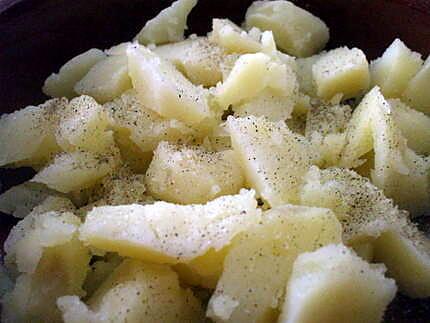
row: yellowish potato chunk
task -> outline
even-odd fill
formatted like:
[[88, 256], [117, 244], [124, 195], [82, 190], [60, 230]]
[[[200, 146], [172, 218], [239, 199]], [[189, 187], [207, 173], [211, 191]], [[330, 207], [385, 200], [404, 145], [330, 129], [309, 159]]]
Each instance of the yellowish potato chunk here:
[[75, 92], [82, 95], [88, 95], [96, 99], [100, 103], [104, 103], [112, 100], [120, 95], [125, 91], [131, 88], [132, 86], [130, 78], [128, 74], [128, 63], [127, 56], [125, 55], [111, 56], [104, 59], [95, 64], [81, 80], [77, 82], [74, 88]]
[[430, 116], [430, 94], [428, 90], [428, 85], [430, 82], [430, 55], [426, 60], [423, 66], [412, 79], [408, 83], [405, 90], [402, 95], [402, 100], [412, 107]]
[[160, 44], [181, 41], [184, 37], [184, 32], [187, 28], [186, 24], [187, 18], [193, 7], [197, 4], [197, 0], [178, 0], [173, 2], [171, 6], [163, 10], [155, 17], [151, 20], [147, 21], [145, 25], [135, 38], [140, 43], [145, 45], [150, 44]]
[[297, 65], [296, 71], [297, 79], [299, 83], [299, 87], [302, 92], [313, 97], [316, 97], [316, 88], [313, 79], [312, 67], [325, 53], [325, 52], [318, 54], [309, 57], [303, 58], [296, 58], [296, 67]]
[[205, 203], [219, 196], [225, 195], [236, 194], [244, 185], [244, 178], [241, 167], [237, 161], [233, 151], [231, 150], [226, 150], [219, 152], [211, 152], [201, 148], [196, 148], [184, 146], [175, 146], [162, 141], [158, 146], [154, 153], [154, 157], [146, 173], [146, 181], [149, 193], [153, 196], [165, 201], [182, 204]]
[[370, 70], [372, 81], [372, 86], [376, 85], [380, 87], [382, 94], [387, 97], [400, 97], [405, 90], [409, 82], [417, 73], [423, 63], [420, 54], [412, 51], [399, 39], [395, 39], [391, 45], [387, 48], [381, 57], [371, 62]]
[[126, 260], [117, 267], [109, 277], [88, 301], [88, 306], [81, 301], [78, 296], [65, 296], [58, 299], [57, 303], [63, 315], [64, 323], [80, 323], [84, 322], [99, 323], [107, 321], [136, 323], [145, 322], [188, 323], [198, 323], [204, 321], [204, 313], [199, 301], [190, 290], [180, 287], [177, 275], [167, 266], [145, 263], [135, 260]]
[[273, 31], [276, 43], [280, 49], [289, 54], [300, 57], [310, 56], [320, 51], [328, 41], [329, 37], [329, 30], [323, 21], [309, 12], [296, 6], [290, 1], [254, 1], [247, 11], [246, 14], [245, 24], [247, 28], [256, 27], [262, 30], [269, 30]]
[[309, 143], [301, 136], [290, 131], [284, 122], [273, 123], [261, 118], [252, 117], [236, 118], [229, 117], [226, 124], [226, 129], [231, 137], [233, 147], [244, 170], [247, 183], [256, 190], [259, 195], [273, 207], [287, 203], [294, 203], [298, 201], [298, 192], [304, 175], [316, 157]]
[[386, 308], [393, 299], [397, 290], [394, 280], [383, 277], [385, 268], [377, 267], [370, 265], [357, 256], [349, 249], [341, 245], [330, 245], [312, 252], [300, 254], [294, 263], [290, 280], [287, 287], [286, 297], [282, 312], [278, 322], [287, 323], [350, 322], [358, 323], [363, 322], [381, 322]]
[[91, 49], [73, 58], [61, 67], [58, 73], [51, 74], [45, 81], [42, 90], [46, 95], [53, 97], [65, 97], [70, 99], [77, 95], [74, 89], [75, 84], [84, 77], [93, 66], [98, 62], [104, 59], [107, 56], [100, 49]]
[[317, 95], [324, 100], [329, 100], [337, 94], [342, 94], [342, 98], [345, 99], [358, 96], [363, 93], [368, 89], [370, 82], [370, 77], [368, 63], [365, 54], [359, 49], [355, 48], [349, 49], [346, 47], [341, 47], [323, 54], [312, 66], [312, 73]]
[[284, 205], [272, 209], [263, 214], [261, 222], [243, 233], [233, 244], [224, 262], [224, 270], [215, 290], [209, 302], [207, 315], [216, 322], [276, 322], [278, 311], [283, 302], [284, 290], [290, 276], [295, 258], [302, 252], [311, 251], [330, 243], [339, 243], [341, 239], [341, 227], [334, 214], [329, 209], [323, 209], [288, 205]]

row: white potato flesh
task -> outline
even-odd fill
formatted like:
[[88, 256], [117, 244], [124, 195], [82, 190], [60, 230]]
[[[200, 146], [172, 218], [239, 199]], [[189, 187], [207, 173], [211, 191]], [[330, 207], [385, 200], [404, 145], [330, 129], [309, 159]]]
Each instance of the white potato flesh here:
[[[158, 263], [187, 263], [211, 250], [215, 251], [212, 257], [218, 256], [217, 252], [227, 246], [236, 235], [245, 230], [259, 219], [260, 215], [253, 191], [242, 190], [240, 194], [220, 197], [206, 204], [180, 205], [163, 202], [156, 202], [152, 204], [97, 207], [87, 214], [86, 220], [80, 230], [80, 238], [88, 245], [107, 251], [117, 252], [121, 255]], [[206, 268], [209, 273], [211, 268]]]
[[240, 164], [236, 160], [235, 153], [231, 150], [226, 150], [219, 152], [211, 152], [202, 148], [172, 145], [162, 141], [154, 152], [154, 157], [146, 173], [146, 181], [150, 195], [161, 200], [174, 203], [185, 204], [205, 203], [219, 196], [237, 194], [244, 185], [244, 178]]
[[405, 90], [402, 95], [402, 100], [412, 107], [430, 116], [430, 93], [428, 90], [428, 85], [430, 82], [430, 55], [426, 60], [423, 66], [417, 73], [410, 81], [407, 85]]
[[214, 114], [209, 107], [208, 98], [209, 92], [202, 87], [196, 86], [192, 83], [175, 68], [173, 64], [155, 54], [148, 49], [142, 46], [130, 46], [127, 50], [129, 74], [132, 80], [133, 85], [137, 92], [138, 98], [145, 107], [152, 109], [163, 117], [176, 119], [185, 122], [186, 124], [193, 125], [200, 123], [204, 120], [214, 118]]
[[399, 39], [395, 39], [391, 45], [387, 48], [381, 57], [371, 62], [370, 71], [371, 72], [372, 86], [376, 85], [379, 86], [384, 96], [389, 98], [394, 97], [400, 97], [406, 88], [409, 82], [422, 66], [423, 62], [420, 54], [412, 51]]
[[262, 30], [270, 30], [273, 32], [277, 46], [282, 50], [288, 54], [300, 57], [305, 57], [313, 55], [323, 49], [329, 38], [329, 29], [322, 20], [303, 9], [296, 6], [291, 2], [287, 1], [254, 1], [247, 11], [246, 14], [245, 24], [247, 28], [256, 27]]
[[98, 49], [91, 49], [71, 59], [61, 67], [58, 73], [51, 74], [45, 81], [42, 90], [46, 95], [53, 97], [66, 97], [70, 99], [78, 94], [74, 90], [75, 84], [85, 76], [91, 68], [98, 62], [102, 60], [106, 57], [106, 54], [102, 51]]
[[229, 117], [226, 124], [226, 129], [231, 137], [233, 147], [244, 170], [247, 183], [256, 190], [259, 195], [273, 207], [286, 203], [294, 203], [298, 201], [298, 194], [303, 176], [316, 158], [315, 154], [310, 145], [303, 137], [290, 131], [284, 122], [273, 123], [263, 118], [250, 117], [238, 118]]
[[114, 171], [120, 162], [119, 157], [119, 153], [115, 147], [112, 147], [111, 152], [102, 154], [96, 154], [86, 151], [77, 151], [70, 153], [63, 153], [56, 156], [53, 161], [33, 177], [32, 182], [44, 184], [48, 187], [63, 193], [67, 193], [90, 187], [107, 175]]
[[58, 147], [56, 143], [54, 132], [55, 127], [58, 121], [58, 112], [65, 108], [68, 103], [67, 99], [55, 99], [49, 100], [38, 106], [29, 106], [25, 108], [9, 114], [3, 114], [0, 119], [0, 166], [10, 165], [16, 163], [20, 163], [20, 166], [30, 166], [34, 164], [43, 163], [50, 159], [52, 155], [58, 151]]
[[195, 85], [202, 85], [206, 87], [215, 86], [218, 82], [222, 80], [222, 74], [221, 65], [227, 55], [221, 47], [209, 41], [207, 37], [194, 37], [178, 43], [164, 45], [155, 48], [154, 52], [161, 57], [170, 61]]
[[398, 99], [389, 99], [388, 101], [392, 109], [393, 118], [397, 126], [407, 141], [407, 145], [417, 153], [425, 155], [430, 155], [430, 117], [419, 111], [412, 109]]
[[224, 262], [224, 271], [209, 302], [207, 315], [216, 322], [274, 322], [278, 314], [278, 308], [282, 305], [285, 287], [288, 281], [295, 259], [300, 253], [317, 249], [327, 244], [341, 242], [341, 227], [334, 214], [329, 209], [323, 209], [288, 205], [284, 205], [272, 209], [263, 214], [261, 222], [242, 234], [234, 242], [228, 253]]
[[88, 306], [76, 296], [65, 296], [58, 299], [57, 303], [62, 313], [64, 323], [101, 323], [107, 321], [137, 323], [143, 322], [196, 323], [204, 321], [204, 314], [199, 300], [195, 298], [191, 290], [180, 287], [176, 273], [166, 266], [146, 263], [135, 260], [126, 260], [117, 267], [109, 277], [88, 301]]
[[343, 245], [330, 245], [312, 252], [300, 254], [294, 263], [290, 280], [287, 287], [286, 297], [278, 323], [287, 323], [352, 322], [350, 323], [368, 322], [378, 323], [383, 319], [384, 313], [388, 305], [394, 298], [397, 290], [395, 281], [384, 277], [385, 268], [373, 266], [364, 261]]
[[184, 32], [187, 28], [186, 24], [188, 15], [197, 3], [197, 0], [177, 0], [171, 4], [171, 6], [159, 12], [159, 14], [147, 22], [140, 32], [136, 35], [135, 39], [140, 43], [144, 45], [151, 44], [161, 44], [180, 41], [184, 39]]
[[59, 125], [56, 131], [56, 139], [61, 148], [65, 151], [86, 150], [96, 152], [106, 151], [107, 148], [113, 144], [113, 137], [112, 132], [107, 130], [110, 123], [109, 113], [90, 96], [81, 96], [72, 99], [67, 107], [61, 111]]
[[94, 65], [82, 79], [78, 82], [76, 84], [74, 88], [75, 92], [82, 95], [88, 95], [96, 99], [100, 103], [104, 103], [110, 101], [119, 96], [125, 91], [131, 88], [132, 86], [130, 78], [128, 74], [128, 62], [126, 54], [118, 56], [111, 56], [106, 58]]
[[297, 79], [299, 83], [299, 87], [302, 92], [313, 97], [316, 97], [316, 90], [315, 85], [313, 80], [312, 67], [325, 53], [317, 54], [309, 57], [303, 58], [296, 58], [296, 67], [297, 65], [296, 71]]
[[329, 100], [337, 94], [342, 94], [342, 99], [346, 99], [358, 96], [363, 93], [368, 89], [370, 82], [369, 66], [365, 55], [360, 49], [354, 48], [350, 49], [346, 47], [342, 47], [327, 52], [320, 57], [312, 66], [312, 73], [317, 95], [324, 100]]
[[209, 40], [221, 47], [228, 53], [255, 53], [261, 51], [262, 47], [260, 42], [261, 32], [257, 29], [247, 32], [245, 31], [228, 19], [212, 19], [212, 31], [209, 35]]

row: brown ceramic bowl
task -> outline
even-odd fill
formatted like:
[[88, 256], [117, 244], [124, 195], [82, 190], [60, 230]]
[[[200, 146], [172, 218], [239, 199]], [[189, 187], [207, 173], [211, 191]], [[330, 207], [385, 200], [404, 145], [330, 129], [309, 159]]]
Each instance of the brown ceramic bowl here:
[[[40, 103], [46, 99], [40, 89], [45, 78], [72, 57], [92, 47], [103, 48], [131, 39], [138, 31], [147, 19], [152, 17], [171, 2], [171, 0], [0, 0], [0, 113], [10, 112], [30, 104]], [[430, 53], [430, 0], [310, 0], [292, 1], [319, 16], [329, 25], [331, 37], [329, 47], [344, 45], [360, 47], [372, 59], [380, 55], [387, 46], [397, 37], [401, 38], [408, 46], [426, 56]], [[251, 0], [200, 0], [198, 4], [189, 17], [189, 30], [194, 33], [203, 34], [210, 30], [211, 17], [227, 17], [240, 23]], [[430, 322], [430, 300], [411, 300], [406, 297], [399, 295], [390, 307], [386, 316], [386, 322]], [[0, 180], [3, 185], [2, 190], [19, 183], [31, 176], [32, 170], [0, 170]], [[15, 220], [3, 214], [0, 218], [0, 241], [2, 241]]]

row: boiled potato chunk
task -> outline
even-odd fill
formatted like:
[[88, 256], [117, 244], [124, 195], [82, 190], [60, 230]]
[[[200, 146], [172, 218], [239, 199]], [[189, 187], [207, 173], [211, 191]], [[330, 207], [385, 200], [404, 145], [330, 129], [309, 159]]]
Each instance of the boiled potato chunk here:
[[423, 67], [419, 70], [417, 74], [411, 79], [402, 95], [402, 100], [415, 109], [430, 115], [430, 94], [428, 90], [428, 85], [430, 82], [430, 55], [426, 60]]
[[131, 88], [132, 86], [130, 78], [128, 74], [128, 63], [126, 54], [119, 56], [111, 56], [106, 58], [94, 65], [80, 81], [76, 83], [74, 89], [76, 93], [88, 95], [96, 99], [100, 103], [104, 103], [112, 100], [120, 95], [125, 91]]
[[90, 187], [107, 175], [114, 171], [120, 162], [117, 148], [112, 147], [112, 152], [100, 154], [96, 154], [86, 151], [77, 151], [70, 153], [63, 153], [56, 156], [52, 163], [48, 165], [33, 177], [32, 182], [44, 184], [48, 187], [63, 193], [67, 193], [78, 190]]
[[98, 49], [91, 49], [73, 58], [61, 67], [58, 73], [51, 74], [46, 80], [42, 89], [45, 94], [52, 97], [66, 97], [70, 99], [77, 95], [74, 89], [75, 84], [85, 76], [91, 68], [98, 62], [102, 60], [106, 57], [106, 54], [102, 51]]
[[123, 162], [126, 166], [131, 168], [134, 172], [140, 174], [144, 174], [149, 166], [153, 156], [151, 151], [142, 151], [139, 146], [130, 139], [130, 135], [125, 130], [125, 133], [118, 133], [114, 134], [115, 142], [118, 147], [120, 151], [121, 158]]
[[287, 287], [286, 297], [282, 312], [278, 322], [287, 323], [352, 322], [356, 323], [363, 322], [381, 322], [386, 308], [393, 299], [397, 290], [394, 280], [383, 277], [385, 268], [373, 267], [354, 254], [351, 250], [341, 245], [330, 245], [312, 252], [300, 254], [294, 263], [290, 280]]
[[299, 83], [299, 87], [302, 92], [313, 97], [317, 96], [316, 95], [316, 90], [315, 85], [313, 80], [312, 67], [325, 53], [321, 53], [309, 57], [296, 59], [296, 67], [297, 65], [296, 71], [297, 79]]
[[[86, 220], [80, 230], [80, 238], [88, 245], [107, 251], [117, 252], [121, 255], [158, 263], [187, 263], [199, 256], [203, 256], [210, 250], [216, 251], [210, 256], [217, 257], [221, 254], [219, 251], [229, 244], [234, 237], [258, 221], [260, 217], [253, 191], [242, 190], [240, 194], [220, 197], [203, 205], [198, 204], [190, 205], [180, 205], [163, 202], [156, 202], [152, 204], [97, 207], [87, 214]], [[206, 268], [209, 276], [213, 268]]]
[[278, 308], [282, 305], [285, 286], [289, 278], [295, 258], [302, 252], [311, 251], [328, 244], [341, 242], [341, 227], [334, 214], [329, 209], [323, 209], [288, 205], [284, 205], [272, 209], [263, 214], [261, 222], [239, 236], [230, 249], [224, 262], [224, 271], [210, 300], [207, 315], [216, 322], [275, 322], [278, 314]]
[[184, 37], [184, 32], [187, 28], [186, 24], [187, 18], [193, 7], [197, 4], [197, 0], [178, 0], [173, 2], [171, 6], [163, 10], [155, 17], [151, 20], [147, 21], [145, 25], [135, 38], [140, 43], [145, 45], [150, 44], [160, 44], [181, 41]]
[[90, 96], [80, 96], [71, 100], [69, 104], [61, 113], [59, 125], [56, 131], [56, 139], [58, 143], [63, 150], [71, 152], [77, 150], [86, 150], [96, 152], [101, 152], [106, 150], [113, 142], [112, 132], [107, 130], [110, 123], [109, 113]]
[[430, 117], [419, 111], [410, 108], [399, 100], [397, 99], [389, 99], [388, 101], [392, 109], [393, 117], [402, 134], [407, 139], [407, 145], [417, 153], [425, 155], [430, 155]]
[[298, 201], [298, 194], [303, 176], [316, 158], [310, 144], [301, 136], [290, 131], [284, 122], [270, 122], [263, 118], [250, 117], [238, 118], [229, 117], [226, 124], [226, 128], [231, 137], [233, 147], [244, 170], [247, 183], [256, 190], [259, 195], [273, 207], [287, 203], [294, 203]]
[[422, 66], [423, 62], [419, 53], [413, 52], [399, 39], [395, 39], [391, 45], [386, 49], [382, 56], [371, 63], [370, 69], [372, 81], [372, 85], [376, 85], [380, 87], [382, 94], [386, 97], [400, 97], [406, 88], [409, 82]]
[[197, 148], [171, 145], [166, 142], [161, 142], [154, 153], [154, 157], [146, 173], [146, 181], [149, 193], [155, 197], [168, 202], [183, 204], [205, 203], [219, 196], [225, 195], [236, 194], [244, 185], [244, 178], [241, 167], [237, 161], [234, 153], [231, 149], [219, 152], [211, 152], [201, 148]]
[[138, 98], [145, 107], [152, 109], [163, 117], [180, 120], [190, 125], [200, 124], [203, 120], [215, 118], [209, 106], [208, 101], [208, 91], [202, 87], [195, 86], [175, 68], [173, 64], [161, 58], [143, 46], [130, 46], [127, 50], [129, 74], [132, 80], [133, 85], [137, 92]]
[[312, 73], [317, 95], [324, 100], [329, 100], [337, 94], [342, 94], [342, 98], [346, 99], [357, 96], [363, 93], [368, 89], [370, 81], [369, 66], [365, 55], [360, 49], [354, 48], [350, 49], [346, 47], [342, 47], [330, 51], [322, 55], [312, 66]]
[[155, 48], [154, 52], [161, 57], [170, 61], [195, 85], [202, 85], [206, 87], [215, 86], [218, 82], [222, 80], [222, 73], [221, 66], [226, 56], [223, 49], [219, 46], [209, 41], [207, 37], [194, 37], [178, 43], [164, 45]]
[[38, 106], [30, 106], [10, 114], [3, 114], [0, 119], [0, 166], [4, 166], [19, 162], [21, 166], [29, 166], [46, 162], [58, 149], [55, 138], [54, 131], [58, 118], [58, 112], [65, 108], [68, 103], [67, 99], [55, 99], [49, 100]]
[[309, 12], [294, 5], [292, 2], [281, 0], [279, 1], [254, 1], [247, 11], [246, 16], [245, 24], [247, 28], [256, 27], [262, 30], [269, 30], [273, 31], [276, 43], [280, 49], [289, 54], [300, 57], [305, 57], [313, 55], [323, 49], [329, 38], [329, 30], [323, 21]]
[[429, 238], [425, 236], [414, 228], [409, 231], [409, 236], [395, 231], [390, 231], [386, 232], [379, 237], [374, 244], [375, 260], [382, 262], [387, 266], [389, 275], [393, 277], [398, 284], [401, 291], [413, 298], [426, 298], [430, 296], [430, 242]]
[[245, 31], [228, 19], [212, 19], [212, 31], [209, 36], [209, 40], [221, 47], [228, 53], [255, 53], [261, 51], [262, 47], [260, 42], [261, 32], [255, 28], [247, 32]]
[[145, 263], [135, 260], [125, 260], [109, 277], [89, 300], [87, 306], [76, 296], [65, 296], [58, 299], [57, 304], [63, 314], [64, 323], [76, 323], [89, 322], [100, 323], [108, 320], [113, 322], [132, 323], [155, 322], [178, 323], [202, 322], [204, 318], [204, 313], [198, 299], [194, 297], [191, 291], [180, 287], [177, 275], [168, 266]]

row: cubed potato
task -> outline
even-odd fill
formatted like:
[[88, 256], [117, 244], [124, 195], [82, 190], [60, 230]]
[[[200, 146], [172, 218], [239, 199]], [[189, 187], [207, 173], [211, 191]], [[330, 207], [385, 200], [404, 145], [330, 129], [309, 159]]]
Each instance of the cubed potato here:
[[126, 54], [118, 56], [111, 56], [104, 59], [95, 64], [88, 72], [74, 87], [75, 93], [88, 95], [96, 99], [100, 103], [104, 103], [110, 101], [119, 96], [125, 91], [131, 88], [132, 86], [130, 78], [128, 74], [128, 62]]
[[204, 322], [204, 313], [199, 301], [190, 290], [180, 287], [176, 273], [166, 266], [146, 263], [135, 260], [125, 260], [111, 275], [88, 301], [88, 306], [81, 301], [78, 296], [67, 296], [59, 298], [57, 303], [63, 315], [64, 323], [99, 322], [103, 322], [106, 318], [110, 321], [135, 323], [144, 322], [189, 323]]
[[209, 92], [202, 87], [196, 86], [192, 83], [175, 68], [173, 64], [163, 59], [146, 48], [142, 46], [130, 46], [127, 50], [129, 74], [132, 80], [133, 85], [137, 92], [138, 98], [145, 107], [152, 109], [163, 117], [180, 120], [190, 125], [194, 125], [215, 117], [209, 106], [208, 99]]
[[289, 130], [284, 122], [273, 123], [261, 118], [251, 117], [237, 118], [229, 117], [226, 124], [226, 128], [231, 137], [233, 148], [237, 155], [244, 171], [246, 180], [250, 187], [254, 188], [260, 196], [273, 207], [286, 203], [294, 203], [298, 201], [298, 192], [304, 175], [316, 157], [309, 143], [301, 136]]
[[[253, 191], [243, 191], [237, 195], [220, 197], [203, 205], [180, 205], [163, 202], [157, 202], [145, 205], [111, 206], [95, 208], [87, 214], [86, 220], [80, 231], [80, 238], [88, 245], [107, 251], [117, 252], [121, 255], [158, 263], [189, 263], [198, 257], [200, 262], [208, 261], [204, 255], [212, 258], [214, 263], [222, 264], [223, 256], [222, 249], [229, 245], [233, 238], [253, 224], [259, 221], [260, 215]], [[200, 274], [211, 277], [218, 268], [210, 267], [200, 269]], [[199, 263], [194, 262], [192, 267], [198, 267]]]
[[212, 31], [209, 35], [209, 40], [221, 47], [228, 53], [255, 53], [261, 51], [262, 47], [260, 42], [261, 32], [255, 28], [247, 32], [245, 31], [228, 19], [212, 19]]
[[56, 139], [61, 148], [65, 151], [72, 152], [78, 150], [86, 150], [96, 152], [105, 152], [107, 148], [113, 144], [113, 133], [107, 129], [111, 123], [108, 112], [90, 96], [82, 96], [72, 99], [67, 107], [60, 112], [60, 120], [58, 128], [56, 130]]
[[207, 37], [194, 37], [178, 43], [164, 45], [155, 48], [154, 52], [163, 58], [168, 60], [174, 64], [178, 70], [182, 72], [194, 85], [202, 85], [206, 87], [215, 86], [218, 82], [222, 81], [222, 74], [221, 65], [226, 56], [224, 49], [214, 43], [209, 41]]
[[316, 97], [316, 88], [313, 79], [312, 67], [323, 55], [324, 57], [325, 52], [318, 54], [309, 57], [296, 59], [296, 67], [297, 65], [296, 71], [297, 79], [299, 83], [299, 89], [304, 93], [313, 97]]
[[56, 156], [52, 163], [44, 168], [32, 178], [32, 182], [44, 184], [48, 187], [63, 193], [67, 193], [90, 187], [94, 185], [104, 177], [114, 171], [120, 163], [119, 154], [116, 147], [112, 147], [111, 153], [96, 154], [86, 151], [77, 151], [70, 153], [63, 153]]
[[430, 117], [419, 111], [412, 109], [397, 99], [389, 99], [388, 102], [392, 109], [392, 116], [397, 126], [407, 141], [407, 145], [417, 153], [425, 155], [430, 155]]
[[158, 146], [154, 153], [154, 157], [146, 173], [146, 181], [149, 193], [156, 198], [169, 202], [182, 204], [205, 203], [219, 196], [236, 194], [244, 185], [244, 178], [241, 167], [236, 158], [235, 153], [231, 150], [226, 150], [218, 152], [212, 152], [202, 148], [172, 145], [162, 141]]
[[421, 233], [413, 226], [409, 226], [408, 231], [401, 233], [394, 231], [389, 231], [385, 232], [378, 238], [374, 244], [374, 248], [375, 260], [382, 262], [387, 266], [389, 275], [395, 279], [401, 291], [410, 297], [415, 298], [425, 298], [430, 297], [430, 239]]
[[289, 54], [300, 57], [306, 57], [318, 53], [325, 46], [329, 39], [329, 30], [323, 21], [309, 12], [296, 6], [292, 2], [280, 0], [282, 1], [254, 1], [247, 11], [246, 14], [245, 24], [247, 28], [256, 27], [262, 30], [269, 30], [273, 31], [276, 43], [280, 49]]
[[351, 249], [361, 258], [367, 262], [372, 263], [374, 259], [374, 246], [373, 242], [356, 242], [358, 243], [354, 243], [350, 244]]
[[356, 48], [350, 49], [346, 47], [342, 47], [330, 51], [322, 55], [312, 66], [312, 73], [317, 95], [324, 100], [329, 100], [337, 94], [342, 94], [342, 99], [346, 99], [358, 96], [364, 93], [368, 89], [370, 81], [368, 62], [365, 55], [360, 49]]
[[376, 85], [379, 86], [383, 95], [390, 98], [393, 97], [400, 97], [405, 90], [409, 82], [417, 73], [423, 63], [420, 54], [412, 51], [399, 39], [395, 39], [391, 45], [387, 48], [381, 57], [371, 62], [370, 71], [371, 72], [372, 86]]
[[261, 222], [242, 234], [233, 244], [224, 262], [224, 271], [209, 302], [207, 315], [216, 322], [275, 322], [278, 314], [278, 309], [283, 303], [284, 290], [289, 278], [295, 258], [301, 253], [307, 251], [312, 251], [327, 244], [341, 242], [341, 226], [332, 212], [327, 209], [323, 209], [288, 205], [284, 205], [272, 209], [263, 214]]
[[83, 295], [82, 285], [89, 268], [90, 255], [88, 251], [77, 238], [77, 227], [80, 222], [78, 218], [69, 213], [46, 213], [33, 218], [33, 223], [29, 223], [29, 216], [24, 220], [27, 224], [24, 233], [19, 230], [15, 233], [21, 237], [16, 242], [16, 259], [22, 262], [20, 268], [27, 272], [22, 274], [17, 278], [14, 290], [4, 296], [3, 303], [2, 322], [61, 322], [61, 315], [56, 306], [57, 298], [64, 295]]
[[417, 73], [409, 82], [406, 87], [402, 95], [402, 100], [412, 107], [430, 116], [430, 93], [428, 90], [428, 84], [430, 84], [430, 55], [426, 60], [423, 66]]
[[52, 157], [59, 149], [55, 139], [54, 131], [58, 118], [58, 112], [65, 108], [68, 103], [67, 99], [55, 99], [49, 100], [38, 106], [29, 106], [10, 114], [3, 114], [0, 119], [0, 166], [10, 165], [18, 162], [22, 166], [31, 166], [35, 164], [39, 165], [44, 163]]
[[161, 44], [180, 41], [184, 39], [184, 32], [187, 28], [186, 24], [188, 15], [197, 3], [197, 0], [177, 0], [171, 4], [171, 6], [159, 12], [157, 16], [147, 22], [140, 32], [136, 35], [135, 39], [140, 43], [145, 45], [150, 44]]
[[243, 103], [232, 107], [235, 116], [240, 117], [252, 116], [261, 117], [265, 117], [271, 121], [283, 121], [290, 118], [293, 110], [296, 103], [296, 99], [295, 95], [287, 96], [280, 96], [273, 93], [269, 90], [263, 90], [260, 94]]
[[51, 74], [45, 81], [42, 90], [46, 95], [53, 97], [65, 97], [70, 99], [77, 95], [74, 89], [75, 84], [85, 76], [91, 68], [98, 62], [102, 60], [106, 57], [106, 54], [102, 51], [98, 49], [91, 49], [71, 59], [61, 67], [58, 73]]
[[312, 252], [300, 254], [294, 263], [291, 277], [286, 290], [286, 297], [278, 323], [289, 323], [350, 322], [352, 323], [369, 322], [377, 323], [382, 321], [386, 308], [395, 296], [397, 290], [395, 281], [384, 277], [385, 267], [373, 266], [364, 261], [343, 245], [329, 245]]
[[251, 99], [266, 89], [270, 89], [275, 95], [288, 97], [293, 95], [297, 92], [298, 86], [294, 71], [291, 67], [273, 59], [268, 55], [261, 53], [243, 54], [235, 63], [232, 70], [225, 81], [217, 86], [215, 93], [215, 98], [219, 105], [225, 109], [231, 104], [238, 104]]
[[76, 208], [70, 199], [66, 197], [54, 195], [50, 195], [39, 204], [35, 207], [32, 210], [28, 215], [32, 215], [41, 214], [54, 211], [57, 212], [75, 212]]

